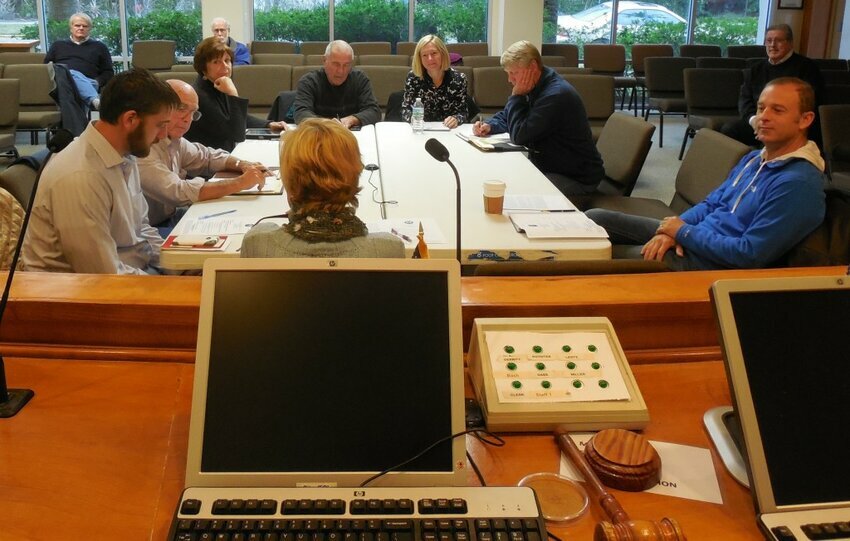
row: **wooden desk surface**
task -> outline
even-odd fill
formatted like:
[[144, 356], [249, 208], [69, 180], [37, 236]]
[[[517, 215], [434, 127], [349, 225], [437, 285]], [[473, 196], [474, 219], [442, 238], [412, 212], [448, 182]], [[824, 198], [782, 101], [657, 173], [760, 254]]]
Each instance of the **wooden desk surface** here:
[[[193, 368], [185, 363], [23, 359], [7, 359], [7, 377], [12, 387], [29, 387], [37, 396], [14, 418], [0, 420], [0, 507], [4, 518], [0, 541], [53, 539], [57, 532], [72, 532], [70, 538], [105, 539], [146, 539], [163, 540], [183, 485]], [[722, 363], [708, 362], [645, 365], [632, 367], [653, 416], [645, 435], [654, 439], [711, 448], [702, 425], [702, 413], [711, 407], [730, 403]], [[661, 496], [617, 492], [617, 497], [631, 517], [655, 519], [668, 515], [680, 521], [691, 541], [760, 539], [748, 491], [737, 484], [724, 470], [712, 448], [716, 473], [720, 482], [723, 506]], [[550, 435], [511, 435], [505, 448], [486, 448], [470, 439], [469, 451], [489, 484], [514, 484], [527, 473], [558, 470], [558, 451]], [[594, 505], [590, 513], [569, 527], [549, 526], [565, 539], [591, 539], [593, 524], [603, 516]]]

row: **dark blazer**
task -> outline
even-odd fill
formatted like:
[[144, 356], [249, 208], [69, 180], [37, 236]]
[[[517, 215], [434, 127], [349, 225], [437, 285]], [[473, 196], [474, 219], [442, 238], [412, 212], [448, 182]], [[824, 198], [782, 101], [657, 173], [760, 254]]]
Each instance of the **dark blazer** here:
[[232, 151], [238, 143], [245, 140], [245, 131], [247, 127], [265, 127], [269, 122], [258, 119], [248, 114], [248, 99], [230, 96], [217, 90], [211, 82], [199, 74], [193, 86], [199, 97], [199, 110], [202, 116], [198, 121], [194, 121], [185, 136], [187, 140], [199, 143], [212, 148], [220, 148], [228, 152]]

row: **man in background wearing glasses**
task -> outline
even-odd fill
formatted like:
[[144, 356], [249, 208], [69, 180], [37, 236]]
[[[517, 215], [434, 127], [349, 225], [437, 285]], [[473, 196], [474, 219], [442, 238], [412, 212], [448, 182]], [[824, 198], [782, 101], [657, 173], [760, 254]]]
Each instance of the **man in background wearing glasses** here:
[[[153, 145], [148, 156], [138, 161], [142, 191], [148, 203], [150, 223], [158, 228], [163, 237], [167, 236], [185, 212], [185, 207], [195, 202], [219, 198], [256, 186], [263, 187], [267, 170], [260, 164], [237, 159], [224, 150], [212, 148], [186, 140], [183, 136], [189, 129], [193, 120], [198, 120], [201, 114], [198, 108], [198, 97], [193, 87], [184, 81], [171, 79], [167, 82], [179, 96], [181, 104], [173, 110], [166, 138]], [[205, 178], [223, 170], [242, 172], [240, 176], [216, 182], [206, 182]]]
[[805, 81], [811, 85], [815, 93], [815, 120], [809, 131], [809, 138], [820, 146], [820, 129], [817, 117], [817, 106], [822, 103], [824, 86], [820, 70], [813, 60], [794, 52], [793, 47], [793, 32], [788, 24], [775, 24], [767, 28], [765, 40], [767, 58], [754, 63], [744, 71], [744, 79], [739, 96], [738, 107], [741, 118], [722, 127], [721, 132], [750, 146], [760, 146], [755, 134], [757, 128], [755, 123], [758, 98], [768, 82], [781, 77], [796, 77]]

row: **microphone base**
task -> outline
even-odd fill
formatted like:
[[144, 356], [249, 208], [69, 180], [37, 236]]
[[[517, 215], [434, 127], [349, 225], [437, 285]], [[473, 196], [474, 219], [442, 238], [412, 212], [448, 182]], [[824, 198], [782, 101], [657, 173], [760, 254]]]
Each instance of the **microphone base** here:
[[15, 416], [27, 403], [34, 395], [34, 391], [27, 389], [8, 389], [8, 400], [0, 404], [0, 418], [7, 418]]

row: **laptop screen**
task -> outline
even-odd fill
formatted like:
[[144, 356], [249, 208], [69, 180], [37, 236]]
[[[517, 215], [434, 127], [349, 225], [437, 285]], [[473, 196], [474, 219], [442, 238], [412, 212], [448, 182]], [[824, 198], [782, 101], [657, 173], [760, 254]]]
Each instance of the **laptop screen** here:
[[850, 424], [850, 408], [846, 405], [850, 390], [850, 358], [847, 335], [850, 324], [850, 289], [842, 276], [772, 280], [720, 281], [713, 288], [736, 409], [740, 418], [758, 502], [762, 511], [814, 504], [832, 504], [850, 502], [850, 470], [846, 467], [848, 452], [841, 444], [844, 432]]
[[[190, 481], [187, 467], [187, 485], [249, 484], [284, 486], [354, 486], [371, 475], [411, 458], [433, 443], [463, 429], [463, 389], [457, 264], [450, 261], [304, 260], [224, 260], [205, 266], [201, 324], [208, 349], [202, 350], [200, 327], [196, 373], [205, 381], [203, 391], [195, 384], [189, 460], [199, 480]], [[373, 484], [463, 484], [464, 438], [442, 444], [389, 477]], [[211, 303], [205, 303], [212, 288]]]

